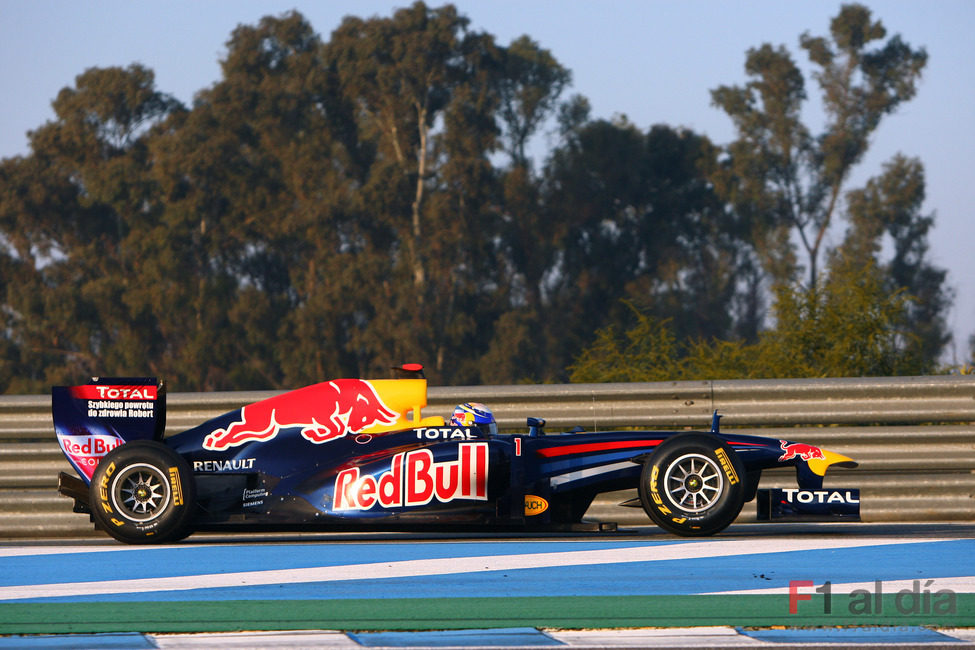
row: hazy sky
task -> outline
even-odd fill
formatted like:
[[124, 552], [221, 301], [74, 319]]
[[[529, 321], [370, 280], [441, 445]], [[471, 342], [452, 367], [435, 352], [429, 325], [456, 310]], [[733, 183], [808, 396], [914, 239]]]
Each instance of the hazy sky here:
[[[615, 0], [461, 0], [454, 3], [475, 29], [491, 33], [503, 45], [525, 33], [551, 52], [574, 76], [570, 92], [587, 96], [598, 119], [622, 114], [643, 130], [656, 123], [690, 128], [723, 145], [734, 136], [729, 118], [710, 104], [709, 90], [723, 84], [742, 84], [746, 49], [766, 43], [786, 46], [800, 65], [806, 67], [805, 53], [798, 47], [799, 34], [828, 35], [829, 20], [838, 13], [840, 2], [765, 0]], [[233, 0], [171, 1], [99, 0], [95, 2], [40, 0], [0, 0], [0, 158], [28, 153], [27, 133], [54, 117], [49, 105], [61, 88], [73, 85], [75, 77], [87, 68], [141, 63], [155, 71], [157, 87], [190, 105], [196, 92], [218, 81], [226, 42], [237, 24], [256, 24], [261, 17], [298, 9], [326, 41], [345, 15], [385, 16], [410, 3], [372, 0], [264, 1]], [[898, 34], [913, 47], [925, 47], [930, 57], [916, 97], [882, 122], [868, 153], [846, 188], [859, 187], [896, 153], [919, 157], [926, 169], [927, 195], [923, 212], [936, 214], [936, 228], [930, 236], [932, 261], [949, 270], [949, 283], [957, 293], [949, 323], [955, 335], [954, 355], [959, 362], [967, 358], [967, 341], [975, 328], [975, 141], [975, 0], [885, 0], [866, 3], [891, 34]], [[807, 74], [808, 121], [816, 127], [819, 100], [814, 81]], [[544, 137], [536, 143], [536, 156], [543, 156], [548, 146]], [[834, 243], [843, 235], [842, 223], [833, 234]]]

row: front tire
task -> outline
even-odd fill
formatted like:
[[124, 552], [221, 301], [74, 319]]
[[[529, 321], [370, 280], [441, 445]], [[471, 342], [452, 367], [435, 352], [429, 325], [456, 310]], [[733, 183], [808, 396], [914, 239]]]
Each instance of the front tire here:
[[195, 484], [188, 462], [161, 443], [153, 441], [133, 441], [117, 447], [103, 457], [96, 468], [89, 488], [92, 514], [97, 525], [117, 540], [132, 544], [164, 543], [181, 539], [189, 533], [189, 525], [195, 505]]
[[644, 465], [638, 490], [643, 508], [656, 524], [667, 531], [684, 536], [707, 536], [719, 532], [731, 524], [741, 511], [745, 500], [744, 468], [736, 453], [717, 436], [699, 433], [682, 433], [667, 439], [656, 448]]

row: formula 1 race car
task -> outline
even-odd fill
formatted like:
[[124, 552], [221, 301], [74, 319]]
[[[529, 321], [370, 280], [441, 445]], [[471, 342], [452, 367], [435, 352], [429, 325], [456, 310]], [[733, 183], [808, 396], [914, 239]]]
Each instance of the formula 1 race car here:
[[165, 388], [153, 378], [93, 378], [89, 384], [52, 388], [53, 421], [61, 449], [81, 478], [61, 472], [58, 492], [75, 500], [74, 511], [89, 514], [96, 527], [125, 543], [160, 543], [182, 539], [194, 531], [213, 530], [543, 530], [613, 530], [613, 524], [585, 524], [582, 519], [597, 493], [636, 487], [643, 510], [664, 530], [683, 536], [713, 535], [727, 527], [756, 495], [762, 469], [795, 466], [798, 489], [760, 491], [759, 515], [767, 519], [859, 519], [859, 491], [821, 488], [828, 466], [856, 467], [852, 459], [814, 446], [777, 439], [721, 433], [716, 412], [709, 431], [621, 431], [547, 434], [542, 419], [528, 417], [526, 433], [499, 433], [488, 411], [465, 405], [469, 418], [422, 417], [427, 387], [421, 367], [410, 364], [408, 379], [338, 379], [290, 391], [247, 405], [172, 436], [165, 437]]

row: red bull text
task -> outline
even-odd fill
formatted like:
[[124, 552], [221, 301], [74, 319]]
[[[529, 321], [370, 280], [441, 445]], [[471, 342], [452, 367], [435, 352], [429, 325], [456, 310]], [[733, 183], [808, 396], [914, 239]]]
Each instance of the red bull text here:
[[431, 450], [423, 449], [397, 454], [392, 458], [389, 469], [378, 476], [362, 475], [359, 468], [355, 467], [339, 472], [335, 480], [333, 510], [338, 511], [367, 510], [377, 505], [386, 508], [426, 505], [434, 500], [444, 503], [459, 499], [487, 500], [488, 462], [488, 443], [463, 443], [458, 445], [458, 460], [435, 462]]
[[63, 435], [59, 433], [58, 439], [64, 453], [89, 481], [91, 479], [95, 469], [102, 458], [110, 451], [124, 442], [121, 438], [107, 435]]
[[251, 404], [241, 409], [241, 420], [233, 423], [225, 429], [218, 429], [207, 435], [203, 444], [204, 449], [219, 451], [253, 441], [267, 441], [275, 437], [282, 428], [301, 428], [301, 435], [312, 443], [319, 444], [342, 437], [349, 433], [357, 433], [371, 426], [394, 424], [401, 415], [385, 405], [375, 389], [368, 381], [356, 379], [340, 379], [314, 385]]

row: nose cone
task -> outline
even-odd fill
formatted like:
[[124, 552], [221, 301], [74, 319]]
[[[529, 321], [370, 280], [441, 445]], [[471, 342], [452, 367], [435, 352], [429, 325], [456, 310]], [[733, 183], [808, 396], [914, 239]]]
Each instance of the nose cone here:
[[850, 458], [841, 454], [823, 449], [820, 449], [824, 458], [814, 458], [806, 462], [809, 468], [815, 475], [824, 476], [828, 468], [834, 465], [845, 468], [856, 468], [859, 463]]

